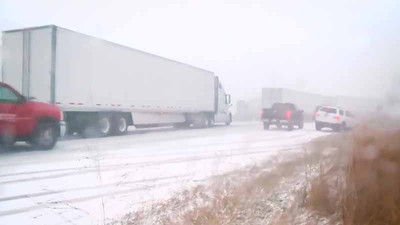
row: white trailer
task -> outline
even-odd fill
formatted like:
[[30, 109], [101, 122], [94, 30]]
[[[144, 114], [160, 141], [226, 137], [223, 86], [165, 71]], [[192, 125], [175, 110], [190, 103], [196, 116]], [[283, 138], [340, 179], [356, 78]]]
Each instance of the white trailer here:
[[303, 110], [307, 114], [312, 114], [318, 105], [335, 105], [337, 100], [333, 97], [329, 97], [316, 94], [309, 93], [282, 88], [262, 88], [262, 108], [269, 108], [275, 103], [294, 103]]
[[121, 134], [126, 132], [128, 126], [145, 127], [165, 125], [204, 127], [211, 126], [215, 123], [231, 124], [230, 101], [230, 95], [226, 94], [220, 82], [213, 72], [113, 43], [52, 25], [39, 27], [3, 31], [3, 62], [2, 81], [9, 84], [28, 97], [33, 97], [59, 106], [64, 111], [64, 118], [68, 125], [70, 133], [76, 132], [86, 135], [92, 132], [98, 133], [104, 136], [112, 134]]

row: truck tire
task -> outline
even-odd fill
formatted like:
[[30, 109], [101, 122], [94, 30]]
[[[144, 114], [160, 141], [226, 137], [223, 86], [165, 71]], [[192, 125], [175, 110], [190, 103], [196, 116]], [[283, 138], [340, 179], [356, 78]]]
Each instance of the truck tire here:
[[215, 124], [214, 118], [210, 117], [208, 119], [208, 124], [207, 122], [208, 127], [213, 127]]
[[84, 124], [81, 125], [79, 129], [79, 133], [82, 137], [86, 138], [90, 138], [105, 137], [111, 135], [111, 134], [113, 130], [112, 128], [113, 126], [111, 117], [107, 115], [100, 115], [97, 120], [88, 121]]
[[304, 127], [304, 121], [301, 121], [299, 125], [298, 124], [299, 129], [303, 129]]
[[57, 127], [55, 123], [51, 122], [40, 122], [35, 128], [31, 142], [35, 148], [43, 150], [48, 150], [52, 149], [55, 145], [57, 141], [58, 136], [57, 131]]
[[293, 124], [289, 122], [287, 126], [287, 130], [289, 131], [292, 131], [293, 129]]
[[320, 123], [319, 122], [315, 122], [315, 127], [317, 131], [321, 131], [322, 127]]
[[203, 114], [198, 114], [194, 119], [194, 120], [193, 124], [194, 128], [200, 129], [198, 128], [203, 128], [207, 127], [208, 121], [207, 117]]
[[15, 143], [16, 141], [14, 130], [13, 131], [12, 127], [5, 127], [5, 130], [3, 130], [4, 135], [0, 136], [0, 149], [11, 149]]
[[232, 121], [232, 114], [229, 114], [229, 121], [225, 123], [226, 125], [227, 126], [231, 125]]
[[267, 122], [263, 122], [263, 126], [264, 130], [268, 130], [270, 126], [271, 125]]
[[2, 136], [0, 142], [0, 150], [3, 149], [11, 149], [14, 145], [16, 141], [14, 136]]
[[116, 116], [114, 119], [113, 124], [112, 124], [114, 129], [113, 130], [113, 134], [118, 135], [122, 135], [127, 133], [128, 126], [128, 122], [126, 118], [123, 116]]
[[173, 124], [173, 127], [176, 129], [183, 129], [188, 128], [190, 127], [190, 123], [189, 122], [186, 122], [182, 123], [177, 123]]

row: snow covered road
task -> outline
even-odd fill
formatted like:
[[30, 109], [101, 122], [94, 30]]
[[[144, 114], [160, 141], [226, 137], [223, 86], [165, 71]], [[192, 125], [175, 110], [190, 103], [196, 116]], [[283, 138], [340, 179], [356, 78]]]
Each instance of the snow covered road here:
[[2, 152], [0, 156], [0, 224], [36, 224], [40, 225], [55, 224], [104, 224], [139, 207], [169, 196], [174, 192], [187, 188], [205, 181], [209, 177], [229, 172], [236, 169], [257, 164], [283, 151], [301, 151], [303, 144], [314, 138], [328, 134], [315, 131], [312, 124], [307, 124], [303, 130], [295, 130], [291, 132], [275, 130], [264, 131], [260, 123], [238, 123], [229, 127], [220, 126], [210, 129], [197, 130], [193, 129], [183, 130], [166, 129], [132, 130], [125, 136], [91, 139], [70, 138], [60, 141], [53, 151], [33, 151], [19, 145], [14, 151]]

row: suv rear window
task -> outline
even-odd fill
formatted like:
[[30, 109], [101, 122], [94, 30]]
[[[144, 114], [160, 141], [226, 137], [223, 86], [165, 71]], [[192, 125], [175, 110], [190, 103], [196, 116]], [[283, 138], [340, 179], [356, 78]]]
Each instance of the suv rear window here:
[[332, 114], [336, 114], [337, 113], [337, 109], [333, 108], [331, 108], [323, 107], [318, 110], [320, 111], [326, 112]]

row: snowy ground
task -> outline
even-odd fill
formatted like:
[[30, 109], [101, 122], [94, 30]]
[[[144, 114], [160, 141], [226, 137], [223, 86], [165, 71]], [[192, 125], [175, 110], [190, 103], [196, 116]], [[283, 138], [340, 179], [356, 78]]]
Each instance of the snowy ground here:
[[238, 123], [229, 127], [221, 126], [210, 129], [197, 130], [193, 129], [183, 130], [170, 129], [132, 130], [125, 136], [96, 139], [88, 139], [70, 138], [60, 141], [53, 151], [33, 151], [24, 146], [18, 146], [14, 151], [2, 152], [0, 156], [0, 224], [104, 224], [142, 206], [165, 198], [178, 191], [206, 181], [209, 177], [221, 174], [247, 166], [255, 165], [283, 151], [300, 151], [303, 143], [328, 133], [316, 132], [311, 124], [307, 124], [303, 130], [295, 130], [291, 132], [275, 130], [264, 131], [259, 123]]

